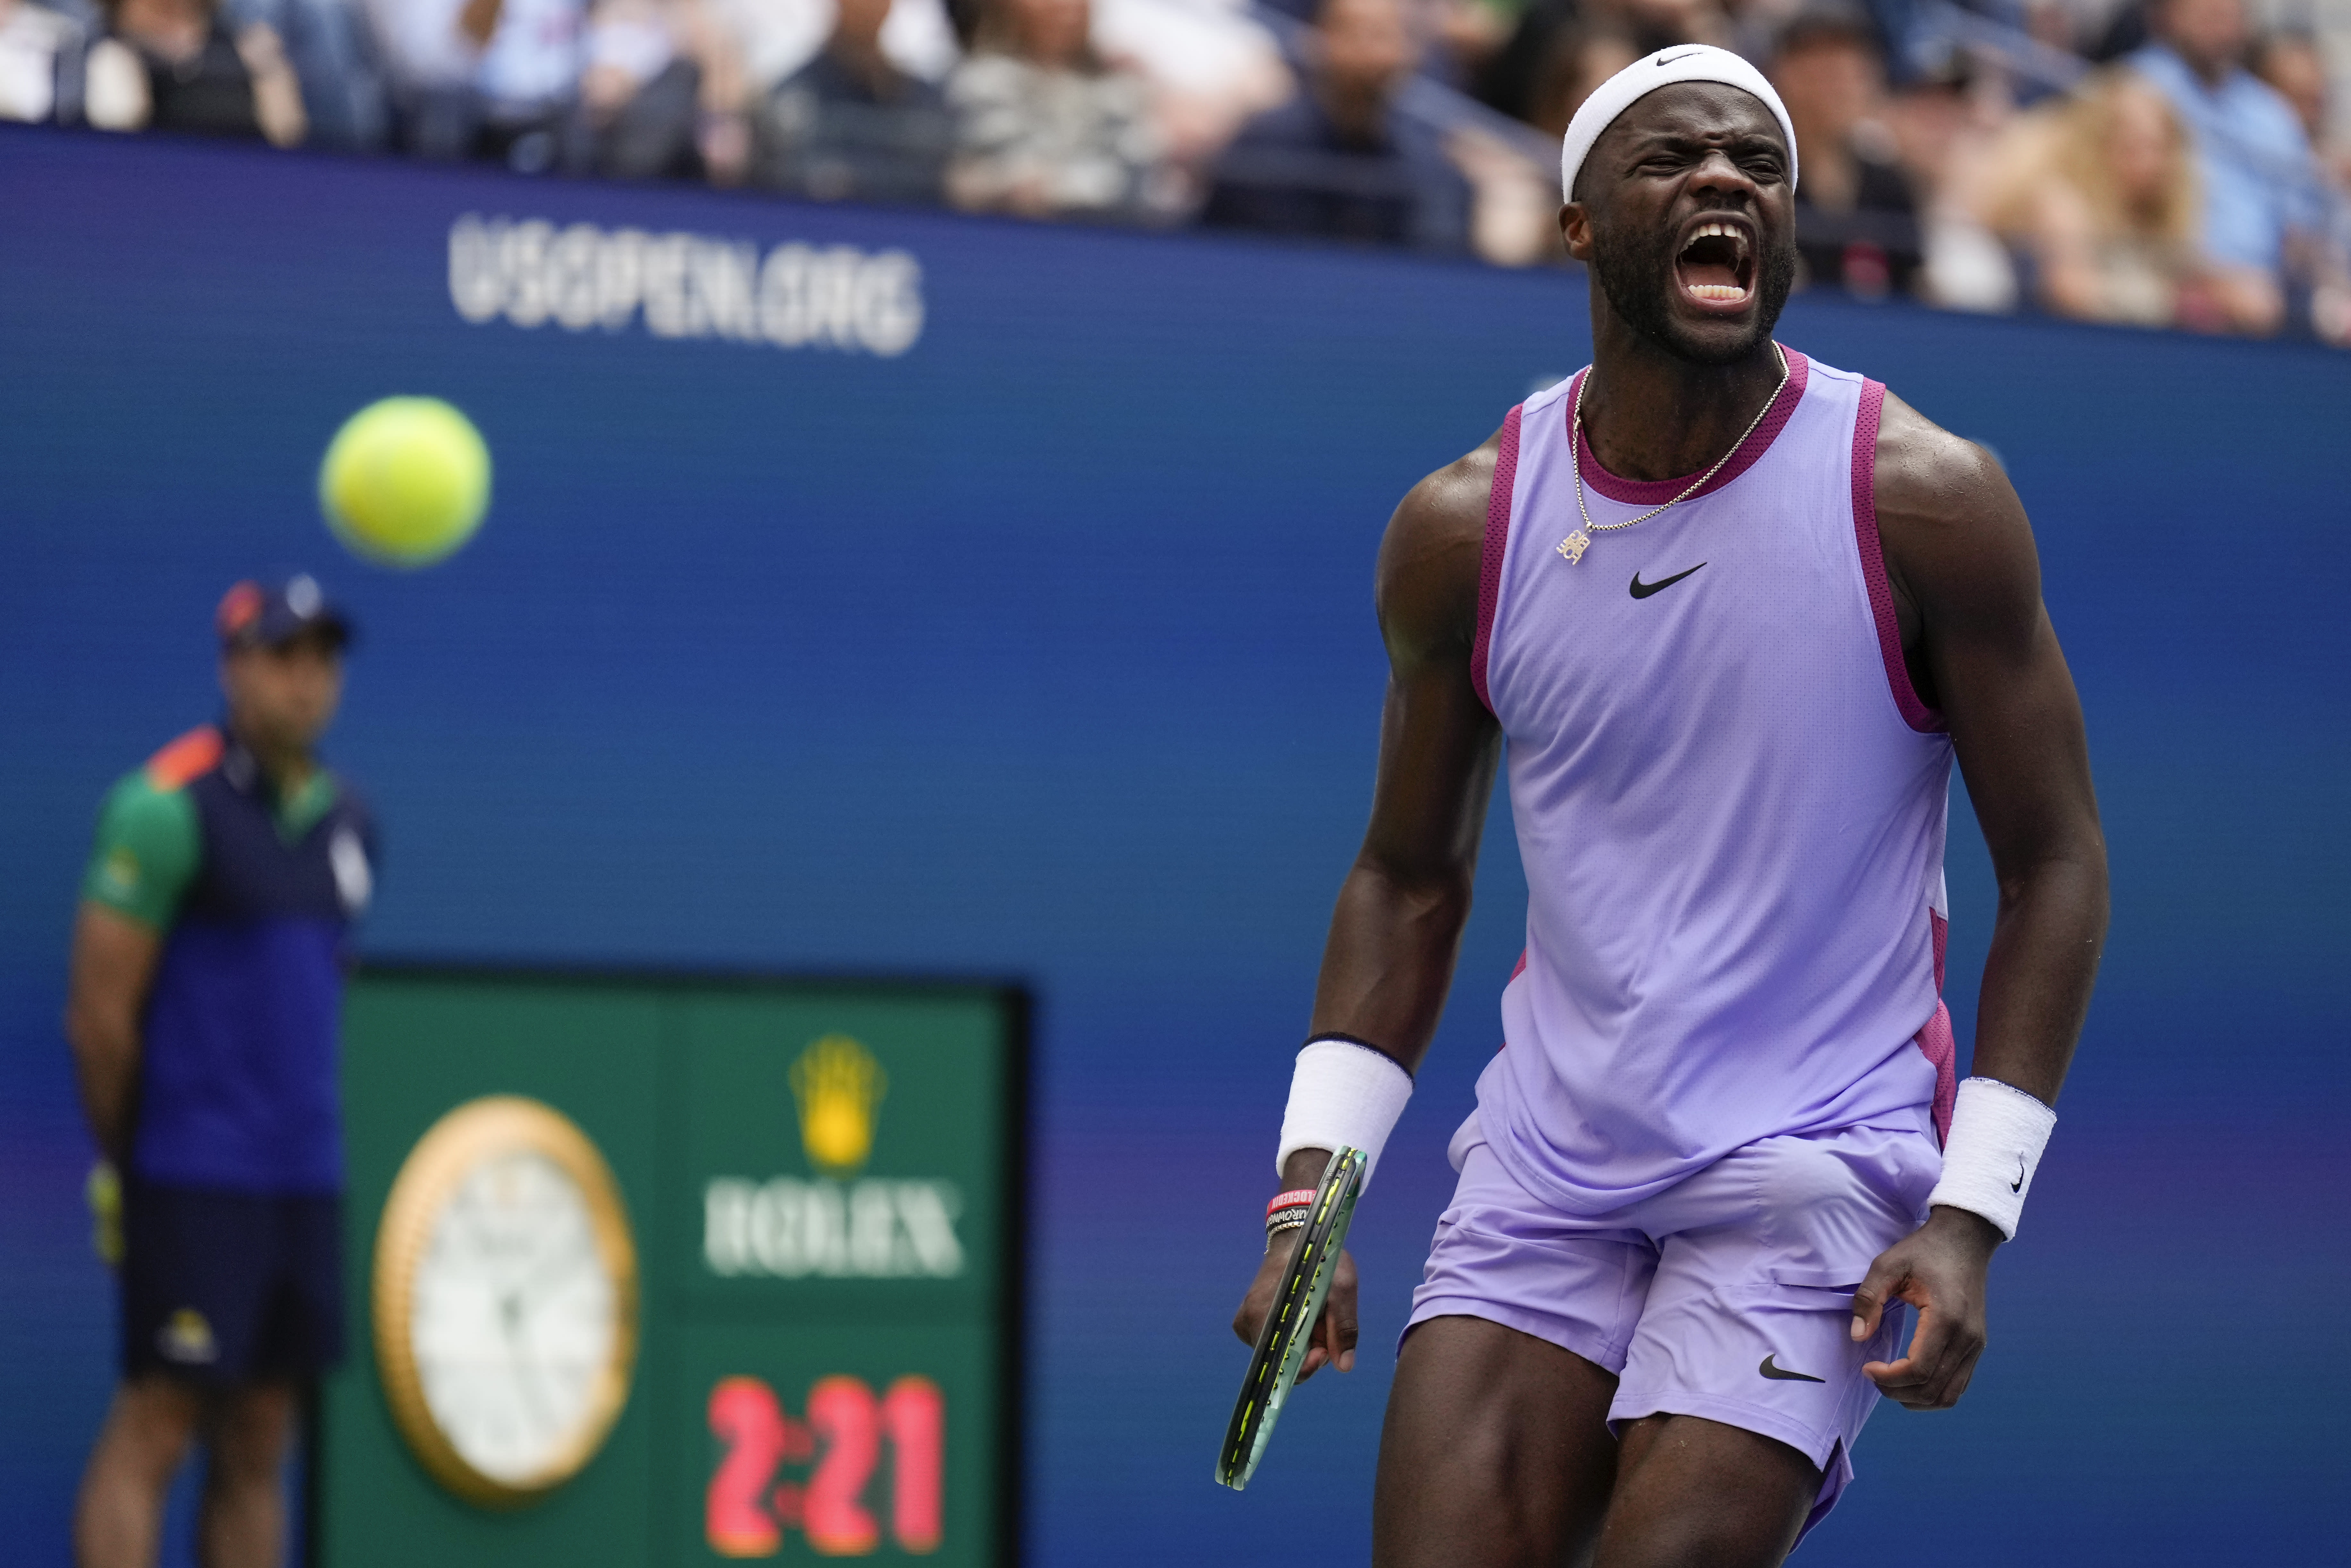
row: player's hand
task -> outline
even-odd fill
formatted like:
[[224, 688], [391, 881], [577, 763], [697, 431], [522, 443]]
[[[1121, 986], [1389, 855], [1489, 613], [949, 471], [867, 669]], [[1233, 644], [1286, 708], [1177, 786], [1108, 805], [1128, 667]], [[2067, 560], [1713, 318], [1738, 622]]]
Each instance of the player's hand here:
[[[1351, 1254], [1343, 1249], [1298, 1377], [1301, 1384], [1325, 1364], [1335, 1362], [1341, 1373], [1353, 1371], [1357, 1342], [1357, 1271]], [[1278, 1237], [1269, 1249], [1233, 1320], [1234, 1332], [1246, 1343], [1254, 1345], [1303, 1232], [1293, 1229]]]
[[1885, 1312], [1896, 1301], [1909, 1302], [1920, 1314], [1907, 1354], [1896, 1361], [1866, 1363], [1863, 1369], [1884, 1394], [1914, 1411], [1949, 1409], [1959, 1400], [1987, 1343], [1986, 1299], [1990, 1258], [2003, 1238], [1991, 1222], [1967, 1210], [1937, 1206], [1925, 1226], [1876, 1258], [1855, 1297], [1852, 1338], [1862, 1342], [1876, 1333]]

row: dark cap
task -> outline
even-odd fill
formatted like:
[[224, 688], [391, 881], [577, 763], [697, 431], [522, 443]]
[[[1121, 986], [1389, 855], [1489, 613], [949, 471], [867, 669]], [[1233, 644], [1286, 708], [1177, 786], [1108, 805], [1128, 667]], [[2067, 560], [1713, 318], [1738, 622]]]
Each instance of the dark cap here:
[[216, 627], [224, 650], [238, 650], [259, 646], [279, 647], [307, 633], [320, 634], [340, 649], [350, 641], [353, 628], [346, 616], [328, 600], [319, 583], [308, 574], [298, 574], [278, 584], [266, 586], [249, 580], [236, 583], [225, 593], [216, 612]]

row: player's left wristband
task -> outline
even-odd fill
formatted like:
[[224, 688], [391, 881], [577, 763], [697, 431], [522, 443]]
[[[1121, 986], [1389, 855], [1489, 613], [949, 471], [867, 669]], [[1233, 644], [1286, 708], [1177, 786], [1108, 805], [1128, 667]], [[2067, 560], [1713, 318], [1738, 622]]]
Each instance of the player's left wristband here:
[[2056, 1119], [2053, 1110], [2033, 1096], [1995, 1079], [1972, 1077], [1959, 1083], [1949, 1134], [1945, 1144], [1943, 1175], [1928, 1197], [1928, 1206], [1960, 1208], [1981, 1216], [2012, 1240], [2018, 1229], [2022, 1206]]

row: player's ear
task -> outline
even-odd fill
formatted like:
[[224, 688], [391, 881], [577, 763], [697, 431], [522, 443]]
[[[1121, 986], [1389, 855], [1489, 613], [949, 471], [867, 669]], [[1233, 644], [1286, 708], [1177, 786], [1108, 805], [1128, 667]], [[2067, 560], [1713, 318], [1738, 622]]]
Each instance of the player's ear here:
[[1580, 202], [1569, 202], [1559, 210], [1559, 225], [1568, 255], [1575, 260], [1589, 263], [1592, 254], [1591, 216], [1585, 204]]

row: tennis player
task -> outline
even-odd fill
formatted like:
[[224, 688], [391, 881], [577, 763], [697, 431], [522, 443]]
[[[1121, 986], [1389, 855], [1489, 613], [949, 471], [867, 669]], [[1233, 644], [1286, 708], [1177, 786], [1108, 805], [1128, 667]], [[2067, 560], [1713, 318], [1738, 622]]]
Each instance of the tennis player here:
[[342, 1336], [337, 1042], [347, 927], [370, 901], [375, 850], [371, 816], [349, 783], [319, 764], [314, 747], [339, 707], [348, 624], [307, 575], [277, 585], [235, 584], [217, 613], [225, 717], [170, 743], [108, 795], [76, 922], [67, 1022], [88, 1119], [105, 1161], [94, 1197], [120, 1172], [120, 1383], [84, 1477], [74, 1532], [79, 1568], [146, 1568], [156, 1560], [164, 1500], [175, 1472], [199, 1440], [207, 1451], [198, 1556], [213, 1568], [268, 1568], [284, 1560], [283, 1466], [305, 1387], [340, 1355]]
[[[1562, 228], [1571, 255], [1590, 264], [1594, 363], [1510, 412], [1497, 435], [1407, 495], [1380, 549], [1375, 599], [1391, 662], [1372, 823], [1339, 899], [1277, 1155], [1284, 1188], [1311, 1188], [1333, 1147], [1381, 1148], [1405, 1103], [1450, 984], [1493, 770], [1504, 760], [1529, 896], [1525, 953], [1501, 996], [1503, 1041], [1449, 1150], [1460, 1182], [1438, 1226], [1400, 1353], [1377, 1468], [1373, 1560], [1386, 1568], [1445, 1564], [1721, 1568], [1779, 1563], [1849, 1483], [1855, 1441], [1881, 1394], [1924, 1411], [1957, 1402], [1985, 1344], [1988, 1265], [2018, 1225], [2088, 1000], [2107, 917], [2105, 861], [2076, 695], [2045, 611], [2028, 520], [1997, 463], [1857, 374], [1814, 361], [1771, 335], [1795, 274], [1793, 129], [1770, 84], [1733, 54], [1687, 46], [1646, 57], [1599, 89], [1564, 139]], [[2001, 884], [1970, 1080], [1955, 1083], [1953, 1037], [1940, 998], [1946, 791], [1957, 758]], [[1355, 1279], [1341, 1268], [1306, 1368], [1353, 1361]], [[1290, 1249], [1273, 1244], [1234, 1325], [1253, 1339]], [[1269, 1211], [1276, 1242], [1298, 1212], [1285, 1192]]]

